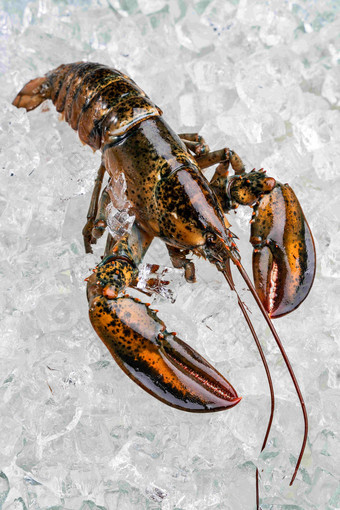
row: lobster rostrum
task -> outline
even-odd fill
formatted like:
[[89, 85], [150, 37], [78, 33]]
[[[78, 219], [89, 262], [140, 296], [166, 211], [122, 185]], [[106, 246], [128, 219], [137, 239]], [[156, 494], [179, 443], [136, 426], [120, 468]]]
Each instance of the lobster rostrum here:
[[[292, 189], [286, 184], [281, 184], [261, 170], [247, 173], [239, 156], [227, 148], [211, 152], [202, 137], [196, 134], [176, 134], [162, 118], [162, 112], [129, 77], [118, 71], [99, 64], [79, 62], [60, 66], [43, 77], [32, 80], [26, 84], [13, 101], [15, 106], [32, 110], [47, 99], [51, 99], [66, 121], [77, 131], [82, 142], [102, 152], [102, 162], [96, 179], [86, 224], [83, 231], [86, 252], [92, 252], [91, 246], [102, 235], [108, 224], [108, 205], [116, 204], [122, 175], [126, 185], [123, 191], [126, 207], [135, 216], [132, 231], [121, 236], [109, 235], [104, 258], [87, 280], [90, 320], [97, 333], [125, 373], [141, 387], [166, 404], [189, 412], [210, 412], [231, 408], [241, 400], [230, 383], [201, 356], [173, 333], [168, 332], [165, 325], [148, 305], [125, 294], [126, 287], [136, 287], [138, 282], [138, 268], [154, 237], [158, 237], [165, 242], [174, 267], [183, 269], [187, 282], [195, 282], [195, 267], [187, 254], [192, 253], [213, 263], [224, 275], [231, 289], [236, 291], [230, 268], [235, 265], [246, 282], [269, 326], [282, 352], [298, 393], [305, 417], [304, 441], [292, 481], [299, 467], [307, 436], [307, 417], [302, 397], [292, 369], [270, 319], [282, 316], [297, 308], [307, 296], [312, 285], [315, 271], [315, 253], [312, 235], [300, 205]], [[230, 225], [224, 214], [240, 205], [253, 207], [250, 240], [254, 248], [253, 259], [254, 287], [244, 270]], [[263, 448], [269, 433], [274, 409], [274, 396], [269, 372], [261, 347], [242, 301], [237, 299], [256, 342], [267, 373], [272, 399], [272, 409]], [[210, 183], [203, 175], [205, 168], [218, 164]], [[109, 181], [100, 194], [105, 171], [109, 176]]]

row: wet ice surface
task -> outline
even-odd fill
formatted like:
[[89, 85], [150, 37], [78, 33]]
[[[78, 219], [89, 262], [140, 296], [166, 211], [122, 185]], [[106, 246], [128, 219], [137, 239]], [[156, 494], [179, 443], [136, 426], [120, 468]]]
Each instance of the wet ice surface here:
[[[49, 0], [28, 2], [19, 0], [11, 3], [3, 1], [1, 20], [1, 176], [0, 199], [1, 229], [0, 456], [0, 507], [4, 509], [135, 510], [251, 509], [255, 500], [255, 464], [261, 468], [260, 489], [263, 509], [340, 509], [339, 380], [339, 184], [340, 79], [338, 63], [339, 4], [335, 1], [219, 1], [114, 0], [60, 3]], [[302, 418], [295, 394], [278, 350], [250, 299], [252, 317], [271, 366], [277, 398], [277, 408], [268, 446], [259, 458], [269, 411], [268, 387], [258, 355], [234, 297], [215, 270], [202, 260], [196, 264], [198, 283], [187, 285], [175, 270], [168, 272], [175, 281], [176, 302], [157, 293], [153, 301], [166, 324], [227, 376], [244, 400], [230, 412], [196, 416], [167, 407], [149, 396], [123, 374], [88, 324], [84, 279], [100, 259], [105, 241], [99, 242], [94, 254], [84, 255], [81, 233], [100, 156], [81, 144], [76, 134], [64, 123], [60, 123], [53, 106], [45, 104], [29, 114], [9, 104], [24, 83], [58, 65], [83, 59], [105, 63], [127, 72], [164, 111], [166, 120], [179, 132], [200, 132], [213, 150], [227, 145], [239, 152], [249, 169], [265, 167], [270, 175], [290, 184], [301, 201], [315, 238], [318, 257], [316, 281], [308, 300], [293, 314], [275, 322], [294, 367], [305, 398], [310, 422], [309, 441], [295, 485], [288, 487], [303, 434]], [[250, 271], [249, 212], [241, 209], [229, 219], [240, 239], [243, 261]], [[170, 267], [166, 249], [159, 242], [152, 245], [145, 262]], [[236, 277], [243, 299], [249, 300], [243, 285]]]

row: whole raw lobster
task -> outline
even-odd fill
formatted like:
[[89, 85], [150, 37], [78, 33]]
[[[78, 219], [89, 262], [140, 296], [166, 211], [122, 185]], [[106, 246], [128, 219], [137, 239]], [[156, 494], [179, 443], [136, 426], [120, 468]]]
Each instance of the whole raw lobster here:
[[[142, 388], [166, 404], [189, 412], [211, 412], [231, 408], [241, 400], [230, 383], [201, 356], [173, 333], [168, 332], [165, 325], [148, 305], [125, 294], [126, 287], [136, 287], [138, 280], [138, 267], [155, 236], [165, 241], [173, 266], [184, 269], [186, 281], [195, 282], [195, 265], [186, 256], [191, 253], [209, 260], [223, 273], [231, 289], [236, 291], [231, 274], [230, 261], [237, 267], [253, 295], [281, 350], [299, 396], [305, 419], [305, 435], [291, 484], [295, 478], [303, 453], [307, 436], [307, 416], [303, 400], [292, 369], [270, 319], [284, 315], [297, 308], [308, 294], [313, 282], [315, 270], [315, 251], [312, 235], [299, 203], [292, 189], [259, 171], [247, 173], [239, 156], [228, 148], [211, 152], [202, 138], [195, 134], [176, 134], [163, 120], [161, 111], [130, 78], [118, 71], [99, 64], [79, 62], [60, 66], [43, 77], [32, 80], [24, 86], [14, 100], [13, 105], [31, 110], [50, 98], [66, 121], [77, 131], [82, 142], [102, 151], [102, 163], [99, 169], [83, 234], [86, 252], [92, 251], [91, 246], [107, 227], [109, 206], [126, 207], [135, 218], [131, 231], [121, 236], [109, 235], [104, 258], [87, 280], [90, 319], [94, 328], [124, 372]], [[241, 265], [239, 252], [225, 214], [240, 204], [254, 207], [250, 240], [254, 248], [253, 261], [254, 287]], [[268, 436], [274, 412], [274, 395], [269, 371], [259, 342], [242, 301], [238, 297], [238, 302], [257, 344], [267, 373], [272, 399], [272, 408], [263, 448]], [[203, 175], [204, 168], [219, 163], [210, 183]], [[104, 173], [109, 173], [109, 182], [100, 195]], [[235, 174], [229, 175], [230, 164]]]

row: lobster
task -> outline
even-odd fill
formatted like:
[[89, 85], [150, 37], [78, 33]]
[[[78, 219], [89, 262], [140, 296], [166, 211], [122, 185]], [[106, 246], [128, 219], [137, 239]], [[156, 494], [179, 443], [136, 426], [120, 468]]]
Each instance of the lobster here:
[[[165, 404], [190, 412], [213, 412], [232, 408], [241, 400], [232, 385], [204, 358], [174, 333], [168, 332], [165, 324], [148, 305], [126, 294], [127, 287], [138, 288], [138, 269], [153, 239], [157, 236], [166, 244], [173, 267], [183, 269], [186, 281], [195, 282], [195, 265], [187, 255], [192, 254], [208, 260], [223, 274], [231, 290], [237, 293], [238, 303], [258, 347], [267, 375], [271, 396], [271, 411], [262, 450], [266, 444], [274, 414], [274, 393], [269, 369], [258, 338], [234, 284], [231, 267], [236, 267], [250, 290], [280, 349], [296, 389], [303, 412], [305, 425], [303, 442], [291, 483], [297, 474], [307, 439], [308, 423], [304, 401], [292, 368], [271, 320], [289, 313], [298, 307], [307, 296], [313, 283], [316, 258], [313, 237], [298, 200], [289, 185], [280, 183], [262, 170], [247, 172], [240, 157], [233, 151], [227, 148], [211, 152], [203, 137], [191, 133], [177, 134], [167, 125], [160, 110], [131, 78], [119, 71], [100, 64], [79, 62], [61, 66], [41, 77], [27, 82], [12, 103], [29, 111], [34, 109], [47, 99], [52, 100], [57, 110], [78, 134], [81, 141], [102, 153], [102, 162], [97, 175], [83, 235], [86, 252], [92, 252], [92, 246], [110, 225], [109, 211], [111, 206], [134, 217], [132, 228], [120, 234], [110, 227], [104, 256], [90, 277], [86, 278], [90, 320], [95, 330], [123, 371], [142, 388]], [[240, 205], [253, 207], [250, 241], [253, 246], [253, 264], [254, 286], [243, 267], [236, 240], [225, 214]], [[202, 175], [205, 168], [218, 164], [210, 182]], [[257, 509], [259, 505], [258, 469], [256, 475]], [[100, 193], [106, 171], [110, 180]]]

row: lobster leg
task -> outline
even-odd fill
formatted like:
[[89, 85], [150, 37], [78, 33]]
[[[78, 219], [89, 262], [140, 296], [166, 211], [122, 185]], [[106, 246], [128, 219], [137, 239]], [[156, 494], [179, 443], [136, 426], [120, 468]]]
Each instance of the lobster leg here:
[[110, 201], [110, 197], [106, 186], [102, 192], [99, 202], [97, 213], [93, 224], [92, 233], [92, 239], [95, 240], [99, 239], [105, 231], [107, 226], [107, 208]]
[[227, 188], [229, 172], [230, 163], [234, 171], [235, 175], [240, 175], [245, 172], [245, 167], [240, 157], [233, 151], [228, 148], [224, 148], [213, 152], [211, 152], [203, 137], [196, 133], [192, 134], [179, 134], [179, 136], [183, 141], [188, 149], [190, 149], [196, 156], [196, 161], [199, 165], [202, 171], [207, 168], [216, 164], [219, 163], [213, 176], [210, 181], [211, 186], [219, 200], [223, 208], [224, 212], [228, 212], [232, 208], [239, 206], [231, 201], [227, 194]]
[[[245, 171], [244, 165], [240, 157], [233, 151], [228, 148], [224, 148], [211, 153], [208, 145], [203, 137], [197, 133], [183, 133], [178, 135], [189, 149], [197, 155], [196, 160], [202, 170], [215, 164], [223, 162], [226, 163], [230, 162], [234, 170], [235, 174], [239, 174]], [[213, 177], [212, 182], [215, 181]]]
[[91, 244], [95, 244], [96, 240], [92, 235], [92, 230], [94, 226], [94, 221], [97, 215], [99, 198], [100, 193], [105, 172], [105, 167], [102, 163], [98, 170], [91, 198], [90, 204], [87, 215], [87, 222], [84, 227], [82, 232], [84, 240], [84, 244], [86, 253], [92, 253]]
[[88, 279], [88, 294], [90, 319], [94, 329], [107, 347], [117, 363], [128, 376], [146, 391], [164, 403], [182, 410], [193, 412], [209, 412], [222, 410], [233, 407], [241, 400], [229, 382], [200, 355], [173, 333], [168, 332], [165, 325], [147, 305], [134, 298], [122, 294], [135, 279], [138, 273], [137, 267], [143, 258], [152, 240], [152, 236], [145, 232], [135, 223], [130, 235], [126, 235], [112, 248], [111, 253], [104, 258]]
[[172, 264], [174, 267], [179, 269], [184, 268], [184, 273], [186, 281], [193, 284], [196, 280], [195, 273], [195, 267], [193, 262], [185, 257], [188, 251], [182, 250], [170, 245], [166, 244]]
[[196, 154], [196, 161], [202, 170], [219, 163], [211, 180], [210, 181], [211, 186], [219, 200], [225, 212], [237, 207], [229, 198], [227, 194], [227, 185], [229, 173], [229, 165], [231, 165], [234, 171], [235, 175], [240, 175], [245, 172], [245, 167], [240, 157], [233, 151], [228, 148], [224, 148], [213, 152], [210, 152], [209, 148], [202, 137], [197, 134], [180, 134], [179, 137], [182, 138], [185, 144], [190, 150]]
[[206, 142], [203, 137], [196, 133], [188, 133], [184, 134], [180, 134], [178, 135], [183, 141], [187, 148], [191, 150], [196, 156], [199, 156], [207, 153], [210, 152], [209, 146]]
[[[230, 162], [231, 165], [236, 175], [238, 175], [244, 172], [245, 168], [241, 158], [237, 153], [233, 151], [228, 148], [224, 148], [219, 150], [212, 152], [196, 157], [196, 160], [201, 169], [202, 170], [211, 166], [218, 163], [225, 163]], [[214, 176], [211, 181], [214, 182]]]

